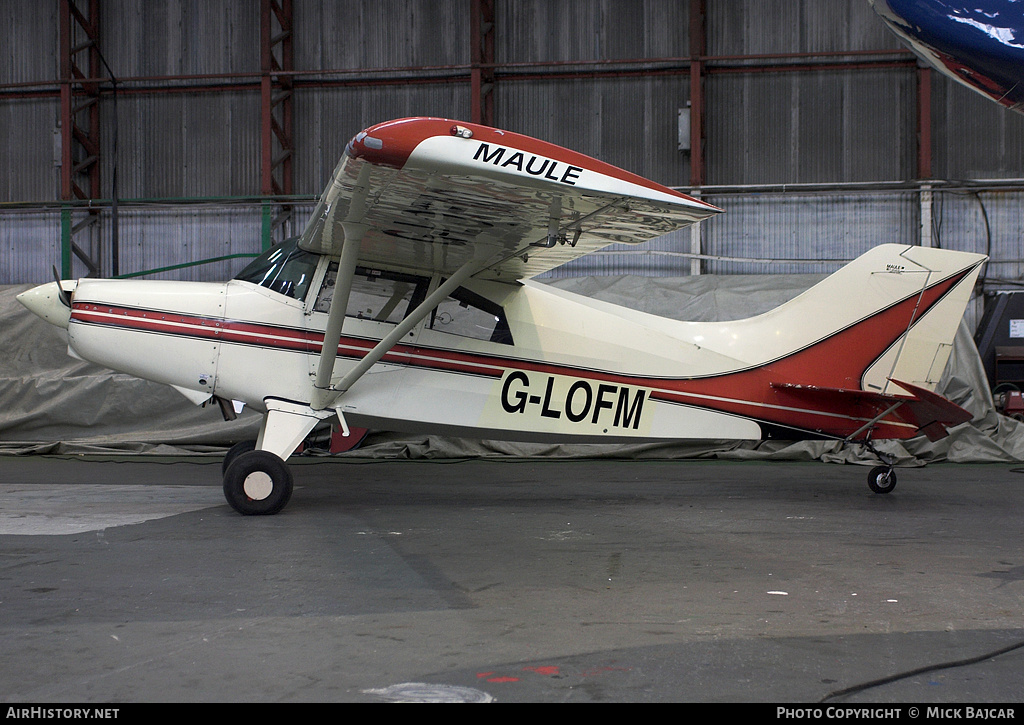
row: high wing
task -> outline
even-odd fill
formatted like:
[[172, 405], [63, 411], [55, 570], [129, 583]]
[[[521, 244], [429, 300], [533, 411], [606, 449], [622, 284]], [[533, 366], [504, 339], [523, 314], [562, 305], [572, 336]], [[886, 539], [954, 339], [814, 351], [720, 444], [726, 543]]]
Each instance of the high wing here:
[[436, 118], [409, 118], [378, 124], [360, 133], [351, 140], [301, 239], [299, 246], [308, 251], [340, 257], [346, 237], [359, 239], [358, 263], [363, 266], [447, 277], [474, 260], [480, 261], [472, 276], [509, 282], [531, 277], [613, 243], [640, 243], [699, 221], [721, 211], [715, 207], [595, 159], [526, 136], [483, 126]]

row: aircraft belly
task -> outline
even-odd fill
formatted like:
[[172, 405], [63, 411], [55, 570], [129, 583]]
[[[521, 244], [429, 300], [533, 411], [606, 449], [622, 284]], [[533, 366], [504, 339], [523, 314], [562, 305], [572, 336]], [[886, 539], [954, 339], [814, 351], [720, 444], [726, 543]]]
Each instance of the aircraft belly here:
[[652, 437], [659, 438], [699, 440], [759, 440], [763, 437], [760, 425], [756, 422], [747, 418], [704, 408], [699, 408], [668, 403], [658, 401], [655, 406], [655, 413], [652, 430], [658, 433]]

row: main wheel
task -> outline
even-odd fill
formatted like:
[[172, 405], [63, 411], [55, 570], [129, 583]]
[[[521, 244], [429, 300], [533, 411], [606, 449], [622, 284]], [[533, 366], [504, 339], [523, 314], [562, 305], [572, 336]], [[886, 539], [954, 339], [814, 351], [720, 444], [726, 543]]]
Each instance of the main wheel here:
[[889, 493], [895, 488], [897, 481], [896, 475], [893, 469], [888, 466], [883, 465], [872, 468], [868, 476], [868, 483], [869, 487], [874, 493], [883, 494]]
[[282, 510], [289, 501], [293, 488], [293, 480], [289, 467], [280, 457], [268, 451], [254, 450], [240, 453], [228, 467], [224, 475], [223, 483], [224, 495], [230, 506], [242, 515], [272, 515]]
[[240, 454], [255, 450], [256, 444], [256, 440], [248, 440], [234, 444], [225, 455], [222, 462], [222, 475], [225, 474], [230, 465]]

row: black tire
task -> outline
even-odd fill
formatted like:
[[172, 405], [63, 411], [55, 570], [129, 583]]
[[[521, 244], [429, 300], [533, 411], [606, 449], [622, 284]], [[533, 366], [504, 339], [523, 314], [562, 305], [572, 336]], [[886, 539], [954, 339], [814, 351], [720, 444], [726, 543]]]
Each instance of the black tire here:
[[240, 442], [233, 445], [225, 455], [222, 462], [222, 476], [226, 473], [229, 466], [240, 454], [255, 450], [256, 444], [256, 440], [249, 440]]
[[882, 465], [872, 468], [868, 476], [868, 483], [869, 487], [874, 493], [881, 494], [886, 494], [892, 491], [896, 487], [897, 479], [894, 470], [887, 466]]
[[240, 453], [230, 465], [224, 475], [223, 484], [224, 494], [228, 503], [234, 510], [243, 515], [272, 515], [281, 511], [289, 501], [293, 490], [293, 481], [290, 469], [280, 457], [268, 451], [255, 450]]

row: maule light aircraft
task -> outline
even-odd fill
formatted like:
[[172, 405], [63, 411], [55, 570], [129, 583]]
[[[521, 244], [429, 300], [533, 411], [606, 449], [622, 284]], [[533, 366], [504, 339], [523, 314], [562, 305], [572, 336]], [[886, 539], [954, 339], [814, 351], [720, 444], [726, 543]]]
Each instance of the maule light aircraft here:
[[[719, 211], [713, 206], [581, 154], [515, 133], [443, 119], [414, 117], [375, 125], [352, 138], [303, 235], [269, 250], [231, 280], [223, 283], [87, 279], [53, 282], [22, 293], [18, 299], [41, 317], [68, 330], [70, 354], [119, 371], [173, 386], [198, 404], [216, 399], [228, 417], [240, 403], [264, 413], [257, 441], [234, 447], [224, 459], [224, 494], [241, 514], [276, 514], [290, 499], [293, 480], [286, 461], [315, 426], [329, 419], [343, 431], [356, 427], [504, 439], [627, 442], [685, 439], [825, 438], [867, 444], [881, 439], [946, 436], [946, 427], [970, 420], [970, 414], [934, 392], [981, 265], [982, 255], [904, 245], [879, 245], [781, 307], [748, 320], [702, 323], [670, 320], [560, 291], [530, 278], [611, 243], [639, 243], [705, 219]], [[880, 465], [868, 477], [873, 490], [886, 493], [896, 483], [891, 465]]]

